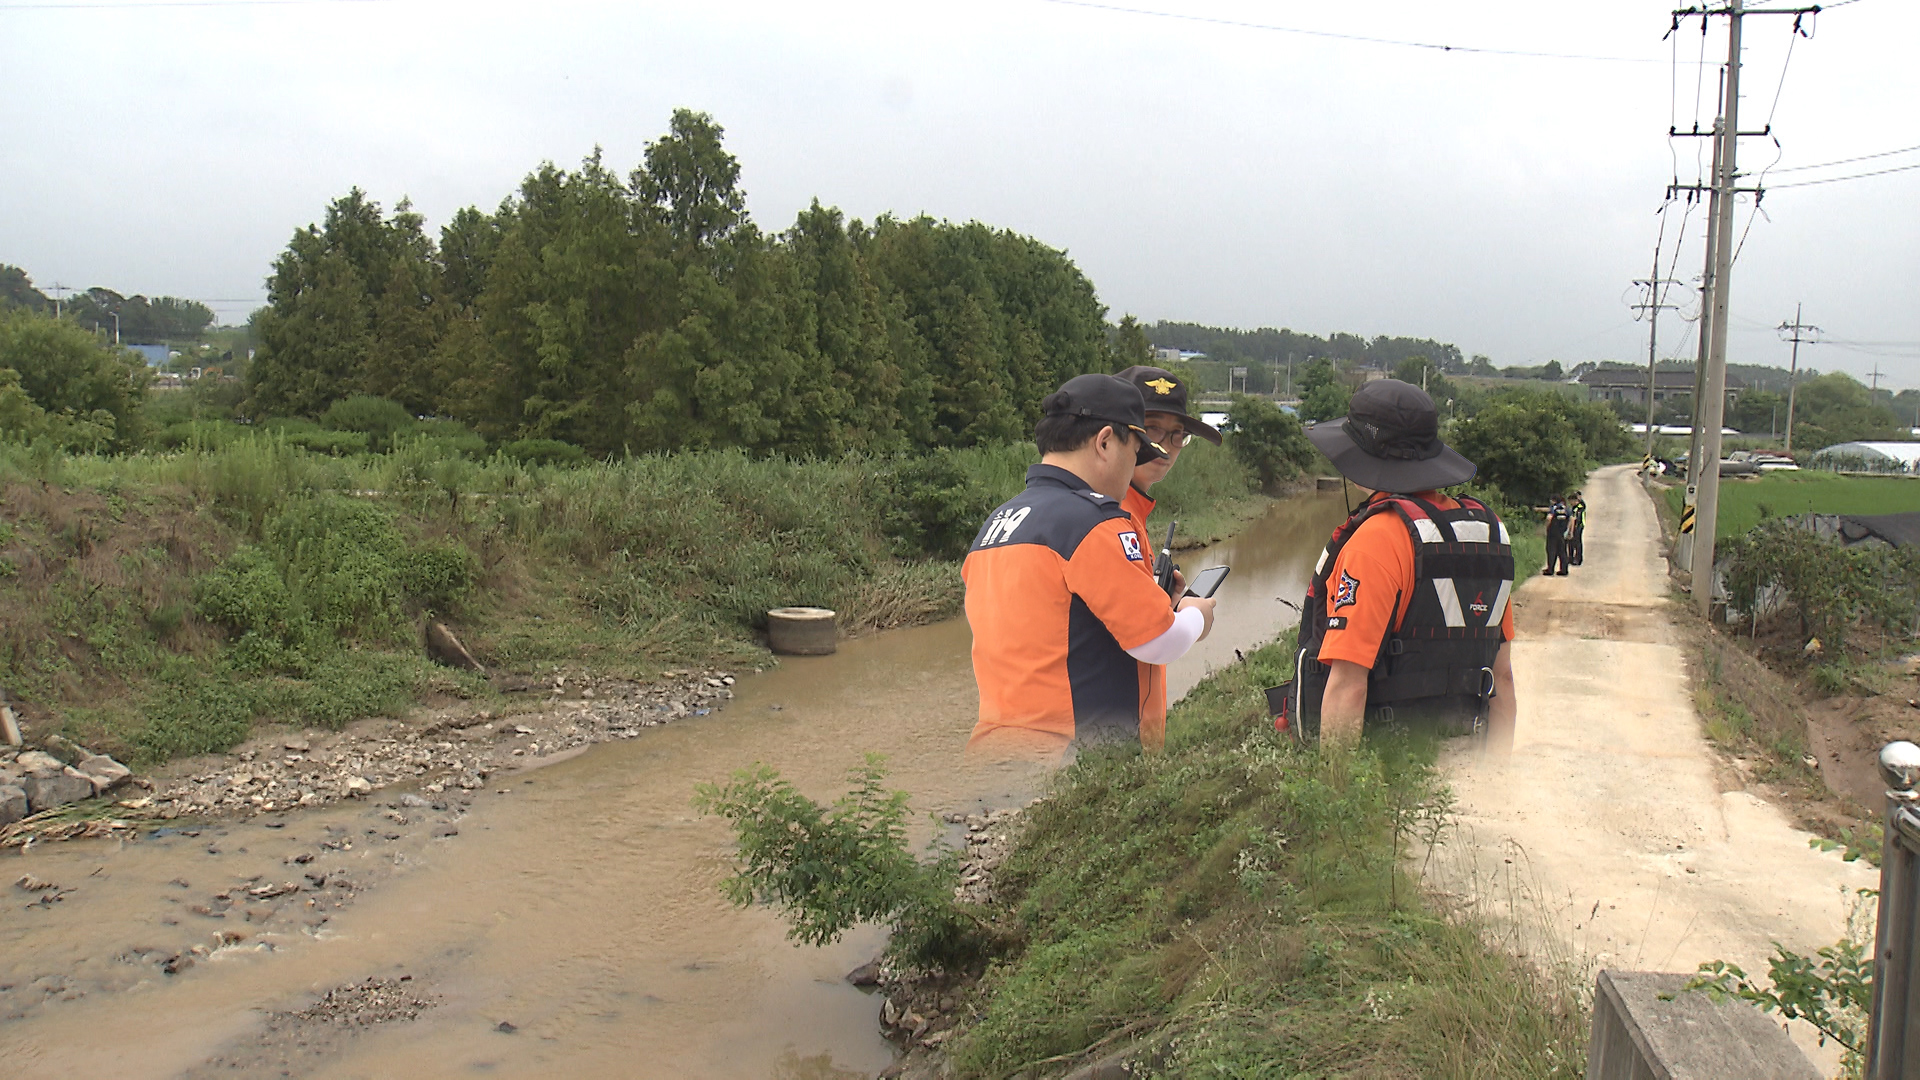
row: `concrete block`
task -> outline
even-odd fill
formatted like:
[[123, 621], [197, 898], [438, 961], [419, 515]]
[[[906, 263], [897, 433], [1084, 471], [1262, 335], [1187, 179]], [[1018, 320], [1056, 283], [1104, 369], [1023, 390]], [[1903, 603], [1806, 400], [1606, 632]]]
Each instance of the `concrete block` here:
[[1685, 991], [1691, 974], [1602, 971], [1597, 978], [1587, 1080], [1718, 1080], [1735, 1076], [1747, 1080], [1822, 1080], [1822, 1073], [1811, 1064], [1779, 1023], [1743, 1001], [1716, 1002], [1704, 993]]
[[19, 785], [0, 785], [0, 828], [25, 818], [29, 811], [29, 802], [25, 792]]

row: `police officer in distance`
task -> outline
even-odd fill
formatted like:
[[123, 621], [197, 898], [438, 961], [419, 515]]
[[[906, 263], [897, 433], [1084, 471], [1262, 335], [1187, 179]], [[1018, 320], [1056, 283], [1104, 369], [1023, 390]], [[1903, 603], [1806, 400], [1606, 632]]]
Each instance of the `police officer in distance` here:
[[1119, 502], [1138, 466], [1166, 455], [1145, 436], [1143, 399], [1131, 383], [1110, 375], [1092, 374], [1073, 378], [1044, 400], [1035, 435], [1042, 462], [1027, 471], [1027, 489], [995, 510], [983, 525], [962, 567], [980, 710], [967, 750], [988, 757], [1057, 760], [1073, 745], [1142, 742], [1144, 665], [1165, 664], [1182, 655], [1211, 629], [1214, 601], [1187, 597], [1176, 607], [1139, 564], [1151, 560], [1151, 548]]
[[1296, 674], [1280, 719], [1303, 736], [1350, 743], [1365, 730], [1388, 727], [1443, 734], [1483, 730], [1496, 750], [1511, 747], [1516, 711], [1511, 663], [1513, 562], [1508, 530], [1495, 514], [1475, 499], [1446, 497], [1438, 490], [1471, 480], [1477, 467], [1440, 441], [1437, 411], [1425, 391], [1395, 379], [1368, 383], [1352, 396], [1348, 417], [1313, 424], [1306, 433], [1343, 476], [1373, 493], [1334, 533], [1315, 571], [1303, 609]]

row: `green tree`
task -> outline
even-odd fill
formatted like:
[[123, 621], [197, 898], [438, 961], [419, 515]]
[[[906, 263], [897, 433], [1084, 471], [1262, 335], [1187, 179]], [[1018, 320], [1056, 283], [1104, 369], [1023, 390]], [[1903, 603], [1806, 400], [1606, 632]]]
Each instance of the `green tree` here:
[[1904, 439], [1910, 437], [1898, 414], [1885, 404], [1874, 402], [1868, 388], [1843, 372], [1831, 372], [1800, 383], [1797, 393], [1795, 431], [1796, 445], [1811, 449], [1842, 442], [1882, 439]]
[[[1747, 434], [1778, 432], [1784, 425], [1787, 401], [1786, 395], [1766, 390], [1747, 389], [1738, 395], [1726, 418], [1727, 425]], [[1645, 422], [1644, 406], [1636, 406], [1638, 413], [1636, 420]]]
[[1296, 477], [1313, 460], [1315, 451], [1305, 435], [1300, 421], [1266, 399], [1236, 394], [1229, 412], [1229, 431], [1225, 439], [1228, 450], [1254, 473], [1263, 487]]
[[1133, 315], [1127, 313], [1120, 321], [1116, 328], [1114, 339], [1114, 366], [1116, 370], [1138, 365], [1149, 365], [1153, 363], [1153, 347], [1143, 327]]
[[358, 187], [329, 206], [323, 224], [298, 231], [268, 278], [270, 306], [255, 322], [260, 348], [248, 375], [252, 404], [264, 414], [317, 416], [334, 402], [358, 392], [393, 398], [420, 412], [436, 412], [443, 389], [432, 356], [444, 319], [432, 242], [423, 232], [423, 220], [403, 199], [390, 217]]
[[1453, 423], [1446, 441], [1478, 467], [1478, 478], [1491, 482], [1514, 499], [1536, 502], [1555, 492], [1564, 492], [1578, 486], [1588, 472], [1587, 452], [1574, 425], [1540, 395], [1504, 395], [1471, 417]]
[[737, 160], [722, 147], [723, 128], [708, 114], [682, 108], [674, 110], [667, 135], [647, 145], [643, 168], [632, 174], [633, 189], [644, 202], [654, 207], [677, 245], [695, 249], [717, 243], [746, 221], [745, 196], [737, 185], [740, 170]]
[[12, 307], [22, 307], [35, 312], [52, 309], [51, 301], [33, 285], [30, 277], [22, 268], [6, 264], [0, 264], [0, 311]]
[[71, 323], [18, 308], [0, 313], [0, 372], [11, 372], [4, 391], [11, 400], [4, 410], [17, 438], [46, 434], [75, 449], [126, 449], [136, 445], [143, 432], [141, 409], [149, 377], [146, 366], [133, 354], [104, 345], [96, 335]]

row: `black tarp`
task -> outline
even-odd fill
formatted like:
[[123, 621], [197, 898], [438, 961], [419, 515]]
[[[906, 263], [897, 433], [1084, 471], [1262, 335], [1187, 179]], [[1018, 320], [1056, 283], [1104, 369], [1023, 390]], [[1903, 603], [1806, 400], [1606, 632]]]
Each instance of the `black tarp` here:
[[1874, 538], [1895, 546], [1920, 545], [1920, 511], [1887, 515], [1839, 515], [1840, 536], [1843, 542], [1850, 545]]

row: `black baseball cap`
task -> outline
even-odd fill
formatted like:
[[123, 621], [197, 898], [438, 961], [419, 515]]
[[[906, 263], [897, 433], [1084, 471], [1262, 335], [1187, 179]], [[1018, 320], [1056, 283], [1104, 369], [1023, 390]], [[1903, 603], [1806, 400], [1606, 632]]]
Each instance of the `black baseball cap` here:
[[1165, 451], [1150, 439], [1144, 427], [1145, 411], [1143, 398], [1134, 384], [1117, 376], [1098, 374], [1085, 374], [1070, 379], [1041, 402], [1045, 415], [1074, 415], [1105, 420], [1137, 433], [1141, 443], [1135, 464], [1143, 464], [1168, 457]]
[[1463, 483], [1473, 478], [1478, 468], [1438, 438], [1438, 411], [1429, 395], [1418, 387], [1398, 380], [1384, 379], [1366, 383], [1351, 396], [1348, 416], [1342, 420], [1325, 420], [1306, 428], [1306, 434], [1343, 476], [1366, 488], [1400, 494], [1428, 491]]
[[1151, 366], [1135, 365], [1118, 372], [1117, 377], [1133, 382], [1141, 394], [1147, 411], [1168, 413], [1178, 417], [1186, 431], [1217, 445], [1222, 443], [1221, 434], [1212, 426], [1187, 413], [1187, 386], [1182, 378], [1164, 369]]

